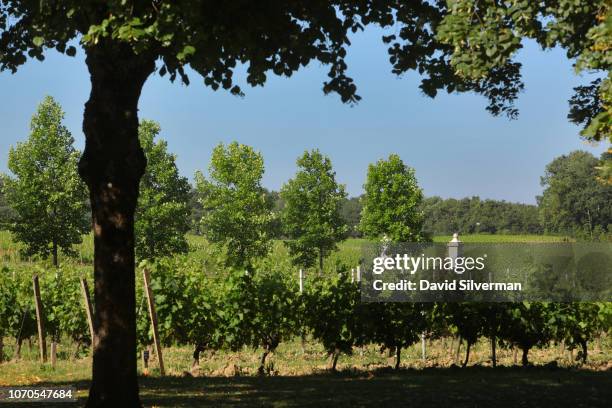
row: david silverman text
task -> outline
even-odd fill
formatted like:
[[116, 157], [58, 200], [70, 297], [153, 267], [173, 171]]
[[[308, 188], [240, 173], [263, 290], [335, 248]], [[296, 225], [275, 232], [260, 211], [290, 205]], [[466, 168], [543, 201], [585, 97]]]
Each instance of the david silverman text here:
[[396, 282], [384, 282], [381, 280], [373, 280], [373, 287], [375, 291], [414, 291], [418, 290], [425, 291], [451, 291], [455, 290], [470, 291], [522, 291], [522, 284], [519, 282], [479, 282], [472, 280], [456, 280], [440, 282], [432, 282], [422, 279], [418, 281], [418, 289], [417, 282], [404, 279]]

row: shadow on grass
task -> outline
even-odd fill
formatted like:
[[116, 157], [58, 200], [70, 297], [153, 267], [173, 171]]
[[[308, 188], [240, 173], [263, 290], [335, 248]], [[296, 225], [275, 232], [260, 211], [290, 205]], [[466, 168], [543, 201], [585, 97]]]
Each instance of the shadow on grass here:
[[[500, 367], [496, 368], [471, 367], [466, 369], [446, 368], [432, 368], [420, 370], [404, 370], [396, 371], [384, 369], [368, 372], [342, 372], [337, 374], [323, 373], [315, 375], [283, 377], [188, 377], [140, 378], [141, 397], [144, 407], [353, 407], [453, 407], [556, 407], [609, 407], [612, 400], [612, 371], [593, 371], [566, 369]], [[74, 384], [80, 390], [86, 390], [89, 385], [87, 381]], [[62, 407], [75, 406], [63, 403], [54, 406]], [[84, 405], [85, 398], [81, 398], [78, 405]], [[43, 385], [58, 385], [67, 383], [48, 383]], [[40, 403], [31, 405], [41, 407]]]

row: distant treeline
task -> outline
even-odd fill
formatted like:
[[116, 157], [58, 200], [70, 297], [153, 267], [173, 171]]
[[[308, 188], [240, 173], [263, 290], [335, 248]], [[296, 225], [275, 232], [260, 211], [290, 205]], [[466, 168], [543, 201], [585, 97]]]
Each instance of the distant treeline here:
[[[507, 202], [502, 200], [482, 199], [477, 196], [469, 198], [457, 199], [452, 198], [446, 199], [436, 196], [423, 199], [422, 210], [424, 217], [424, 231], [430, 235], [444, 235], [456, 232], [467, 233], [516, 234], [538, 234], [543, 233], [543, 228], [539, 222], [538, 207], [534, 205]], [[352, 197], [344, 200], [341, 213], [349, 228], [349, 237], [361, 237], [362, 235], [358, 228], [362, 209], [360, 197]], [[268, 193], [269, 199], [274, 202], [274, 210], [279, 210], [284, 206], [278, 192], [272, 191]], [[280, 224], [277, 231], [281, 231]]]
[[[424, 231], [431, 235], [440, 235], [451, 234], [455, 232], [470, 233], [515, 234], [536, 234], [544, 232], [538, 220], [538, 206], [495, 200], [483, 200], [477, 197], [458, 199], [445, 199], [435, 196], [424, 199], [422, 205], [425, 220]], [[350, 236], [359, 238], [361, 235], [357, 227], [360, 219], [361, 205], [358, 196], [345, 200], [342, 213], [349, 226]]]
[[478, 196], [460, 199], [445, 199], [435, 196], [424, 199], [422, 207], [425, 217], [424, 231], [434, 235], [450, 234], [454, 232], [470, 233], [515, 234], [538, 234], [543, 232], [543, 228], [539, 223], [538, 206], [490, 199], [483, 200]]

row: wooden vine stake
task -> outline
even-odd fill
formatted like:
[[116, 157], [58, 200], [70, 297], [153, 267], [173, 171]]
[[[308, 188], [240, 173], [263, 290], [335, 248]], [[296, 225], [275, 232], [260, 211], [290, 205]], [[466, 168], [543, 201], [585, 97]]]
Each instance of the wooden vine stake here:
[[93, 310], [90, 298], [90, 295], [87, 282], [85, 278], [81, 278], [80, 281], [81, 287], [88, 323], [91, 339], [92, 351], [95, 345], [95, 335], [93, 323]]
[[52, 341], [51, 344], [51, 364], [52, 368], [55, 368], [56, 367], [57, 355], [57, 343], [54, 341]]
[[150, 287], [150, 275], [148, 269], [144, 267], [143, 271], [145, 291], [147, 298], [149, 311], [151, 322], [153, 329], [153, 334], [156, 351], [157, 356], [159, 361], [160, 373], [163, 377], [165, 374], [164, 364], [163, 361], [161, 345], [158, 332], [158, 323], [157, 318], [152, 291]]
[[47, 360], [46, 347], [43, 318], [43, 311], [41, 299], [40, 292], [39, 280], [38, 275], [33, 275], [33, 283], [34, 297], [36, 310], [36, 314], [38, 330], [39, 343], [41, 363], [46, 363]]

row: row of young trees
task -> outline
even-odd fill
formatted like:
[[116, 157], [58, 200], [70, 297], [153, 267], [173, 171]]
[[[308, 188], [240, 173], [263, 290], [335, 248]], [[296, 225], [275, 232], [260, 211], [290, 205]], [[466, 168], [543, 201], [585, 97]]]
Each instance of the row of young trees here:
[[[237, 351], [244, 346], [262, 350], [259, 371], [264, 373], [267, 356], [283, 342], [299, 336], [309, 335], [322, 344], [330, 358], [330, 368], [335, 369], [340, 354], [351, 354], [356, 347], [375, 343], [395, 355], [395, 368], [400, 368], [402, 351], [414, 344], [424, 335], [429, 338], [458, 337], [467, 344], [464, 366], [468, 364], [470, 349], [480, 338], [487, 338], [491, 345], [492, 365], [496, 364], [496, 347], [522, 349], [522, 365], [529, 365], [529, 350], [562, 343], [570, 350], [578, 349], [581, 362], [587, 362], [588, 345], [595, 337], [607, 333], [612, 326], [612, 305], [608, 303], [365, 303], [361, 302], [359, 284], [351, 281], [348, 269], [336, 274], [308, 278], [301, 293], [295, 274], [272, 272], [246, 273], [242, 270], [230, 269], [218, 274], [203, 274], [198, 263], [184, 256], [146, 265], [151, 269], [151, 287], [154, 292], [161, 340], [164, 345], [193, 345], [195, 363], [202, 351], [223, 349]], [[90, 343], [77, 275], [66, 269], [62, 274], [42, 274], [41, 291], [47, 337], [57, 342], [69, 340], [84, 346]], [[24, 340], [36, 335], [36, 327], [30, 276], [23, 273], [11, 276], [11, 271], [5, 268], [0, 283], [0, 321], [4, 336], [14, 338], [19, 347]], [[152, 343], [150, 320], [145, 306], [142, 279], [137, 281], [137, 299], [143, 300], [137, 310], [138, 338], [140, 348]]]
[[[14, 238], [24, 244], [23, 250], [27, 256], [38, 254], [45, 258], [52, 257], [54, 266], [58, 266], [58, 256], [60, 252], [69, 255], [74, 254], [73, 245], [81, 242], [83, 235], [91, 230], [91, 214], [85, 185], [78, 175], [78, 162], [80, 154], [73, 145], [74, 139], [69, 131], [62, 123], [64, 115], [60, 105], [49, 95], [42, 101], [31, 121], [29, 138], [10, 149], [7, 165], [13, 176], [2, 175], [2, 199], [8, 206], [3, 210], [8, 219], [3, 222], [13, 234]], [[142, 179], [136, 218], [136, 250], [139, 257], [145, 259], [187, 251], [188, 247], [185, 236], [190, 227], [189, 219], [190, 209], [188, 205], [190, 185], [187, 179], [179, 175], [174, 156], [167, 151], [167, 143], [162, 140], [155, 140], [160, 131], [159, 124], [145, 120], [140, 124], [139, 133], [140, 142], [148, 161], [147, 172]]]
[[[137, 258], [151, 260], [188, 250], [185, 234], [189, 229], [194, 195], [199, 205], [197, 222], [200, 230], [209, 240], [225, 249], [227, 266], [249, 268], [255, 260], [267, 255], [273, 238], [282, 235], [295, 265], [323, 268], [323, 261], [342, 239], [347, 238], [348, 226], [342, 215], [342, 207], [347, 195], [344, 186], [338, 183], [330, 159], [317, 150], [307, 151], [297, 160], [298, 172], [282, 188], [277, 198], [283, 203], [275, 208], [273, 197], [261, 184], [264, 168], [263, 157], [251, 147], [236, 143], [218, 145], [213, 151], [207, 175], [197, 171], [195, 178], [195, 191], [191, 191], [190, 183], [178, 173], [174, 155], [168, 153], [166, 142], [158, 138], [160, 127], [154, 121], [142, 120], [139, 129], [139, 139], [149, 164], [140, 182], [140, 192], [135, 218], [135, 245]], [[24, 243], [26, 255], [52, 256], [54, 265], [58, 266], [58, 252], [71, 254], [74, 246], [88, 230], [86, 189], [77, 172], [78, 151], [74, 148], [72, 135], [62, 123], [63, 113], [59, 104], [47, 96], [32, 119], [30, 138], [10, 150], [8, 166], [13, 176], [2, 176], [3, 195], [14, 213], [9, 227], [16, 239]], [[422, 239], [423, 216], [420, 206], [423, 196], [412, 169], [406, 166], [396, 154], [369, 166], [361, 210], [360, 229], [366, 237], [379, 238], [384, 233], [405, 241]]]
[[[402, 241], [417, 241], [436, 234], [447, 234], [458, 231], [469, 233], [561, 233], [591, 240], [608, 240], [612, 231], [612, 186], [596, 179], [597, 169], [605, 159], [598, 160], [589, 153], [578, 151], [557, 158], [547, 166], [542, 182], [544, 191], [536, 206], [473, 197], [460, 200], [435, 197], [424, 198], [413, 171], [396, 154], [369, 167], [363, 196], [348, 199], [344, 186], [338, 183], [330, 159], [316, 150], [304, 153], [297, 161], [298, 172], [278, 193], [267, 191], [261, 184], [264, 168], [263, 157], [250, 147], [235, 143], [217, 146], [213, 152], [207, 177], [197, 171], [194, 189], [178, 170], [175, 156], [168, 152], [166, 142], [159, 138], [161, 128], [154, 121], [143, 120], [139, 128], [139, 138], [149, 164], [140, 184], [140, 193], [135, 218], [136, 254], [139, 259], [154, 259], [188, 250], [185, 234], [191, 229], [226, 247], [229, 254], [228, 265], [248, 267], [254, 259], [266, 255], [272, 238], [284, 239], [296, 264], [307, 267], [317, 264], [321, 270], [325, 258], [346, 236], [362, 236], [379, 239], [384, 233]], [[17, 240], [23, 242], [26, 255], [38, 254], [52, 259], [57, 267], [58, 253], [73, 254], [73, 247], [90, 228], [86, 187], [77, 174], [78, 151], [74, 148], [72, 135], [62, 123], [63, 113], [59, 104], [50, 97], [46, 97], [32, 118], [30, 138], [9, 151], [8, 166], [14, 176], [1, 177], [0, 211], [1, 225], [11, 230]]]
[[[264, 257], [269, 251], [272, 239], [281, 235], [292, 259], [293, 265], [307, 268], [316, 266], [319, 271], [323, 270], [324, 259], [337, 248], [337, 244], [348, 236], [348, 226], [342, 215], [343, 202], [346, 198], [345, 186], [338, 183], [330, 159], [317, 150], [307, 151], [297, 159], [297, 174], [285, 184], [276, 198], [282, 204], [275, 207], [274, 196], [266, 192], [261, 183], [264, 170], [263, 157], [249, 146], [232, 143], [226, 146], [221, 144], [214, 149], [207, 178], [200, 171], [196, 175], [196, 190], [200, 198], [202, 234], [211, 242], [218, 244], [226, 249], [226, 266], [249, 269], [256, 260]], [[405, 165], [397, 155], [392, 155], [386, 160], [381, 160], [369, 166], [359, 228], [367, 238], [378, 239], [386, 234], [397, 241], [418, 241], [426, 239], [422, 234], [423, 214], [420, 208], [422, 194], [414, 175], [414, 170]]]

